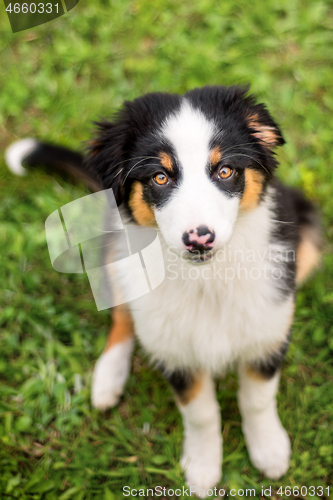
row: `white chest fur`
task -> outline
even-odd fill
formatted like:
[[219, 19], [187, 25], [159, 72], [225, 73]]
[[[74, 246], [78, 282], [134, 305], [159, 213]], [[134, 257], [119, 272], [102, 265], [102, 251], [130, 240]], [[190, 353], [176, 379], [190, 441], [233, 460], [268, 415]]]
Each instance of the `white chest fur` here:
[[293, 296], [282, 297], [279, 291], [278, 282], [282, 274], [281, 261], [291, 257], [283, 245], [270, 245], [269, 236], [272, 226], [271, 202], [268, 200], [252, 212], [239, 217], [228, 245], [206, 264], [194, 265], [176, 256], [165, 244], [163, 248], [165, 262], [166, 276], [162, 284], [154, 290], [129, 304], [135, 324], [135, 331], [142, 344], [152, 358], [163, 362], [168, 369], [183, 368], [203, 368], [214, 373], [224, 371], [228, 365], [238, 360], [251, 361], [264, 357], [274, 351], [285, 338], [289, 325], [293, 302]]

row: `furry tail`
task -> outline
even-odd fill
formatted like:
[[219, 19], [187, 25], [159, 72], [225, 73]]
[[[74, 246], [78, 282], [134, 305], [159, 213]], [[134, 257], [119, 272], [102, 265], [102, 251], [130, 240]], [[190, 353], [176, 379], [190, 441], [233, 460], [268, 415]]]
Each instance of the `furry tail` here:
[[298, 216], [298, 225], [300, 229], [300, 240], [297, 249], [297, 253], [296, 262], [297, 266], [296, 277], [296, 282], [297, 286], [303, 285], [303, 283], [311, 273], [320, 263], [321, 252], [323, 245], [322, 232], [322, 228], [320, 219], [316, 209], [312, 203], [304, 198], [300, 193], [295, 200], [296, 209]]
[[15, 175], [25, 175], [27, 171], [23, 166], [34, 167], [45, 166], [48, 173], [57, 173], [64, 177], [70, 177], [71, 181], [80, 181], [94, 192], [102, 190], [102, 186], [96, 177], [85, 168], [83, 158], [81, 154], [62, 147], [40, 142], [34, 139], [24, 139], [13, 143], [8, 148], [5, 153], [5, 159], [8, 167]]

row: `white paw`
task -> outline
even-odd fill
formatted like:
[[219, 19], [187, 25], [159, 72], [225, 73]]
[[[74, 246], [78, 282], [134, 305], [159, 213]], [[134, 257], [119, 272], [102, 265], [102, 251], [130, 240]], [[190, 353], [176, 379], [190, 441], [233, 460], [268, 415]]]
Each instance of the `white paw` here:
[[180, 464], [183, 470], [185, 470], [185, 477], [187, 485], [192, 488], [191, 492], [198, 496], [203, 497], [207, 496], [207, 490], [215, 487], [221, 478], [221, 463], [213, 460], [204, 460], [200, 457], [196, 457], [183, 455]]
[[214, 441], [209, 433], [206, 440], [203, 434], [192, 435], [190, 439], [185, 437], [183, 453], [180, 464], [185, 473], [186, 484], [192, 488], [192, 492], [197, 496], [203, 497], [207, 496], [207, 490], [215, 487], [221, 478], [222, 474], [222, 440], [220, 435], [216, 433]]
[[112, 348], [105, 352], [98, 360], [95, 366], [92, 384], [92, 403], [94, 407], [103, 410], [115, 406], [118, 402], [123, 392], [130, 370], [131, 355], [133, 347], [133, 340], [130, 339], [124, 342], [115, 344]]
[[246, 423], [243, 427], [251, 462], [270, 479], [277, 480], [285, 474], [289, 468], [290, 456], [291, 452], [290, 441], [287, 433], [277, 418], [270, 422], [266, 422], [264, 426], [259, 427], [257, 424], [253, 425]]

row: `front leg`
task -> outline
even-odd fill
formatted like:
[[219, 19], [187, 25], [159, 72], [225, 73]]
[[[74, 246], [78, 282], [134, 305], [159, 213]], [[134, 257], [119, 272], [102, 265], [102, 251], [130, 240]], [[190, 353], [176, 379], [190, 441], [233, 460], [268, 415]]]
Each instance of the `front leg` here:
[[196, 487], [196, 495], [205, 496], [208, 489], [214, 487], [221, 478], [222, 458], [222, 441], [219, 406], [216, 400], [214, 382], [208, 374], [204, 373], [191, 374], [187, 372], [177, 371], [173, 373], [165, 375], [174, 390], [177, 405], [183, 417], [184, 431], [183, 451], [180, 464], [185, 471], [186, 482], [189, 486]]
[[104, 353], [100, 357], [97, 362], [94, 371], [92, 385], [92, 403], [94, 407], [103, 410], [115, 406], [118, 402], [122, 394], [130, 371], [131, 359], [134, 341], [132, 320], [128, 310], [123, 306], [118, 306], [113, 309], [113, 323], [109, 333]]
[[290, 455], [290, 443], [288, 435], [281, 423], [277, 412], [276, 395], [278, 387], [280, 371], [274, 364], [260, 364], [252, 366], [239, 365], [239, 385], [238, 400], [242, 418], [242, 426], [252, 464], [270, 478], [276, 480], [285, 474], [289, 467]]

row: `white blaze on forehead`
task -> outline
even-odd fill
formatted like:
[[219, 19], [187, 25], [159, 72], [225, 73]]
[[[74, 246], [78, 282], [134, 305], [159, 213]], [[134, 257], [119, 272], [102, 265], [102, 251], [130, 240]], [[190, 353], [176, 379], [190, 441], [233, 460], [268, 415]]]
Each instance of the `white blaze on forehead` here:
[[167, 243], [178, 248], [183, 248], [182, 235], [187, 231], [195, 229], [201, 225], [206, 225], [210, 230], [216, 232], [215, 245], [224, 245], [231, 236], [238, 209], [239, 198], [228, 196], [213, 183], [207, 171], [207, 166], [209, 159], [211, 141], [216, 131], [216, 126], [214, 122], [207, 119], [202, 112], [193, 108], [186, 98], [177, 114], [169, 117], [165, 122], [162, 131], [163, 137], [169, 140], [175, 151], [182, 173], [181, 181], [167, 204], [160, 209], [155, 210], [156, 221]]
[[214, 135], [215, 130], [215, 126], [213, 122], [208, 120], [199, 110], [194, 109], [188, 101], [184, 100], [182, 105], [178, 113], [168, 118], [163, 126], [162, 133], [171, 143], [175, 150], [177, 156], [183, 169], [184, 175], [190, 170], [191, 174], [201, 172], [203, 173], [208, 161], [210, 149], [210, 142]]

